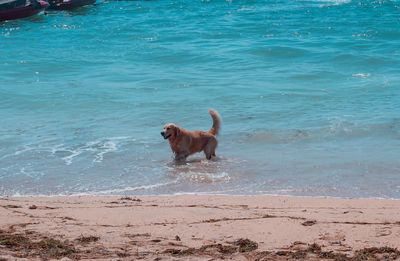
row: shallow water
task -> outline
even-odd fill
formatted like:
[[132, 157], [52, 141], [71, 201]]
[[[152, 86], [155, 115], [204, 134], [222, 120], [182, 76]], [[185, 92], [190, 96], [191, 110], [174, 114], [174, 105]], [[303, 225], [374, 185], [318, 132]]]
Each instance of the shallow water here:
[[[30, 18], [0, 23], [0, 195], [121, 194], [126, 195], [197, 193], [240, 194], [278, 194], [315, 196], [400, 198], [400, 52], [399, 45], [400, 3], [396, 1], [221, 1], [160, 1], [100, 1], [95, 5], [67, 12], [46, 12]], [[166, 122], [173, 122], [188, 130], [207, 130], [212, 126], [208, 108], [218, 109], [223, 119], [216, 160], [207, 162], [202, 154], [193, 155], [185, 164], [175, 164], [168, 144], [159, 134]]]

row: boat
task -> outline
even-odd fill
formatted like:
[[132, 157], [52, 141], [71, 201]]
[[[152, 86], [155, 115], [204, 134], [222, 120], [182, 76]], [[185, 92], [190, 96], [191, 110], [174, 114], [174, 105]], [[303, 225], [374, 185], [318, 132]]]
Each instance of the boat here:
[[59, 10], [68, 10], [83, 6], [88, 5], [94, 4], [97, 1], [95, 0], [49, 0], [49, 3], [50, 5], [48, 9]]
[[2, 21], [18, 19], [27, 17], [35, 15], [50, 5], [46, 2], [41, 0], [0, 0], [0, 22]]

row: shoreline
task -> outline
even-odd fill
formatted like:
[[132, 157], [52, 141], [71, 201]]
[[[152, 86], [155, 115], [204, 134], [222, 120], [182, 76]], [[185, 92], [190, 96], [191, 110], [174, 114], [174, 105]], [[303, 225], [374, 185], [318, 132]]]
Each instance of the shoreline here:
[[290, 260], [300, 258], [308, 260], [333, 260], [338, 257], [347, 260], [358, 255], [364, 255], [369, 260], [383, 257], [400, 258], [400, 210], [400, 201], [391, 199], [357, 199], [324, 197], [215, 195], [184, 194], [171, 196], [57, 196], [35, 197], [0, 197], [0, 260], [25, 260], [44, 259], [117, 260], [187, 260], [222, 259], [245, 260]]
[[381, 200], [385, 200], [400, 201], [400, 198], [369, 197], [347, 197], [325, 196], [309, 196], [301, 195], [279, 194], [226, 194], [220, 193], [214, 194], [206, 192], [198, 192], [192, 193], [180, 192], [173, 194], [146, 194], [142, 195], [124, 194], [98, 194], [80, 193], [70, 194], [46, 195], [42, 194], [32, 195], [8, 195], [0, 196], [0, 199], [4, 199], [7, 198], [11, 199], [16, 198], [53, 198], [84, 197], [169, 197], [192, 196], [201, 196], [234, 197], [276, 197], [301, 198], [334, 199], [342, 199]]

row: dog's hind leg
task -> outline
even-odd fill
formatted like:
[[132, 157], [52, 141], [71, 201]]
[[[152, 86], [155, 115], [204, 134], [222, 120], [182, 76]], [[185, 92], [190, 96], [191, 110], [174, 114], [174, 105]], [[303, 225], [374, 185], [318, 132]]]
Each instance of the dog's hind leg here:
[[212, 148], [211, 149], [211, 153], [210, 154], [211, 156], [209, 157], [216, 157], [215, 150], [217, 148], [214, 147]]
[[216, 157], [216, 155], [215, 151], [218, 145], [218, 140], [217, 142], [216, 138], [212, 144], [211, 156]]
[[215, 152], [215, 150], [217, 146], [217, 140], [213, 140], [211, 141], [205, 146], [204, 151], [207, 160], [210, 160], [212, 156], [216, 157]]
[[211, 159], [212, 153], [211, 155], [211, 151], [207, 146], [204, 150], [205, 156], [206, 154], [206, 159], [209, 160]]

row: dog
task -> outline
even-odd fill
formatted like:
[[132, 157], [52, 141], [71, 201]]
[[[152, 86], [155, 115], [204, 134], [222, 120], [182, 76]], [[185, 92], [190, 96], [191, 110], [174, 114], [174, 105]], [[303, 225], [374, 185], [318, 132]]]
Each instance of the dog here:
[[161, 134], [164, 138], [169, 140], [169, 143], [172, 151], [175, 155], [175, 160], [185, 160], [188, 156], [198, 152], [204, 151], [207, 160], [210, 160], [211, 158], [216, 156], [215, 151], [217, 147], [218, 143], [217, 138], [216, 138], [219, 133], [221, 124], [221, 118], [217, 111], [210, 109], [208, 111], [212, 118], [213, 122], [211, 129], [207, 132], [201, 131], [188, 131], [172, 123], [167, 124], [165, 125]]

